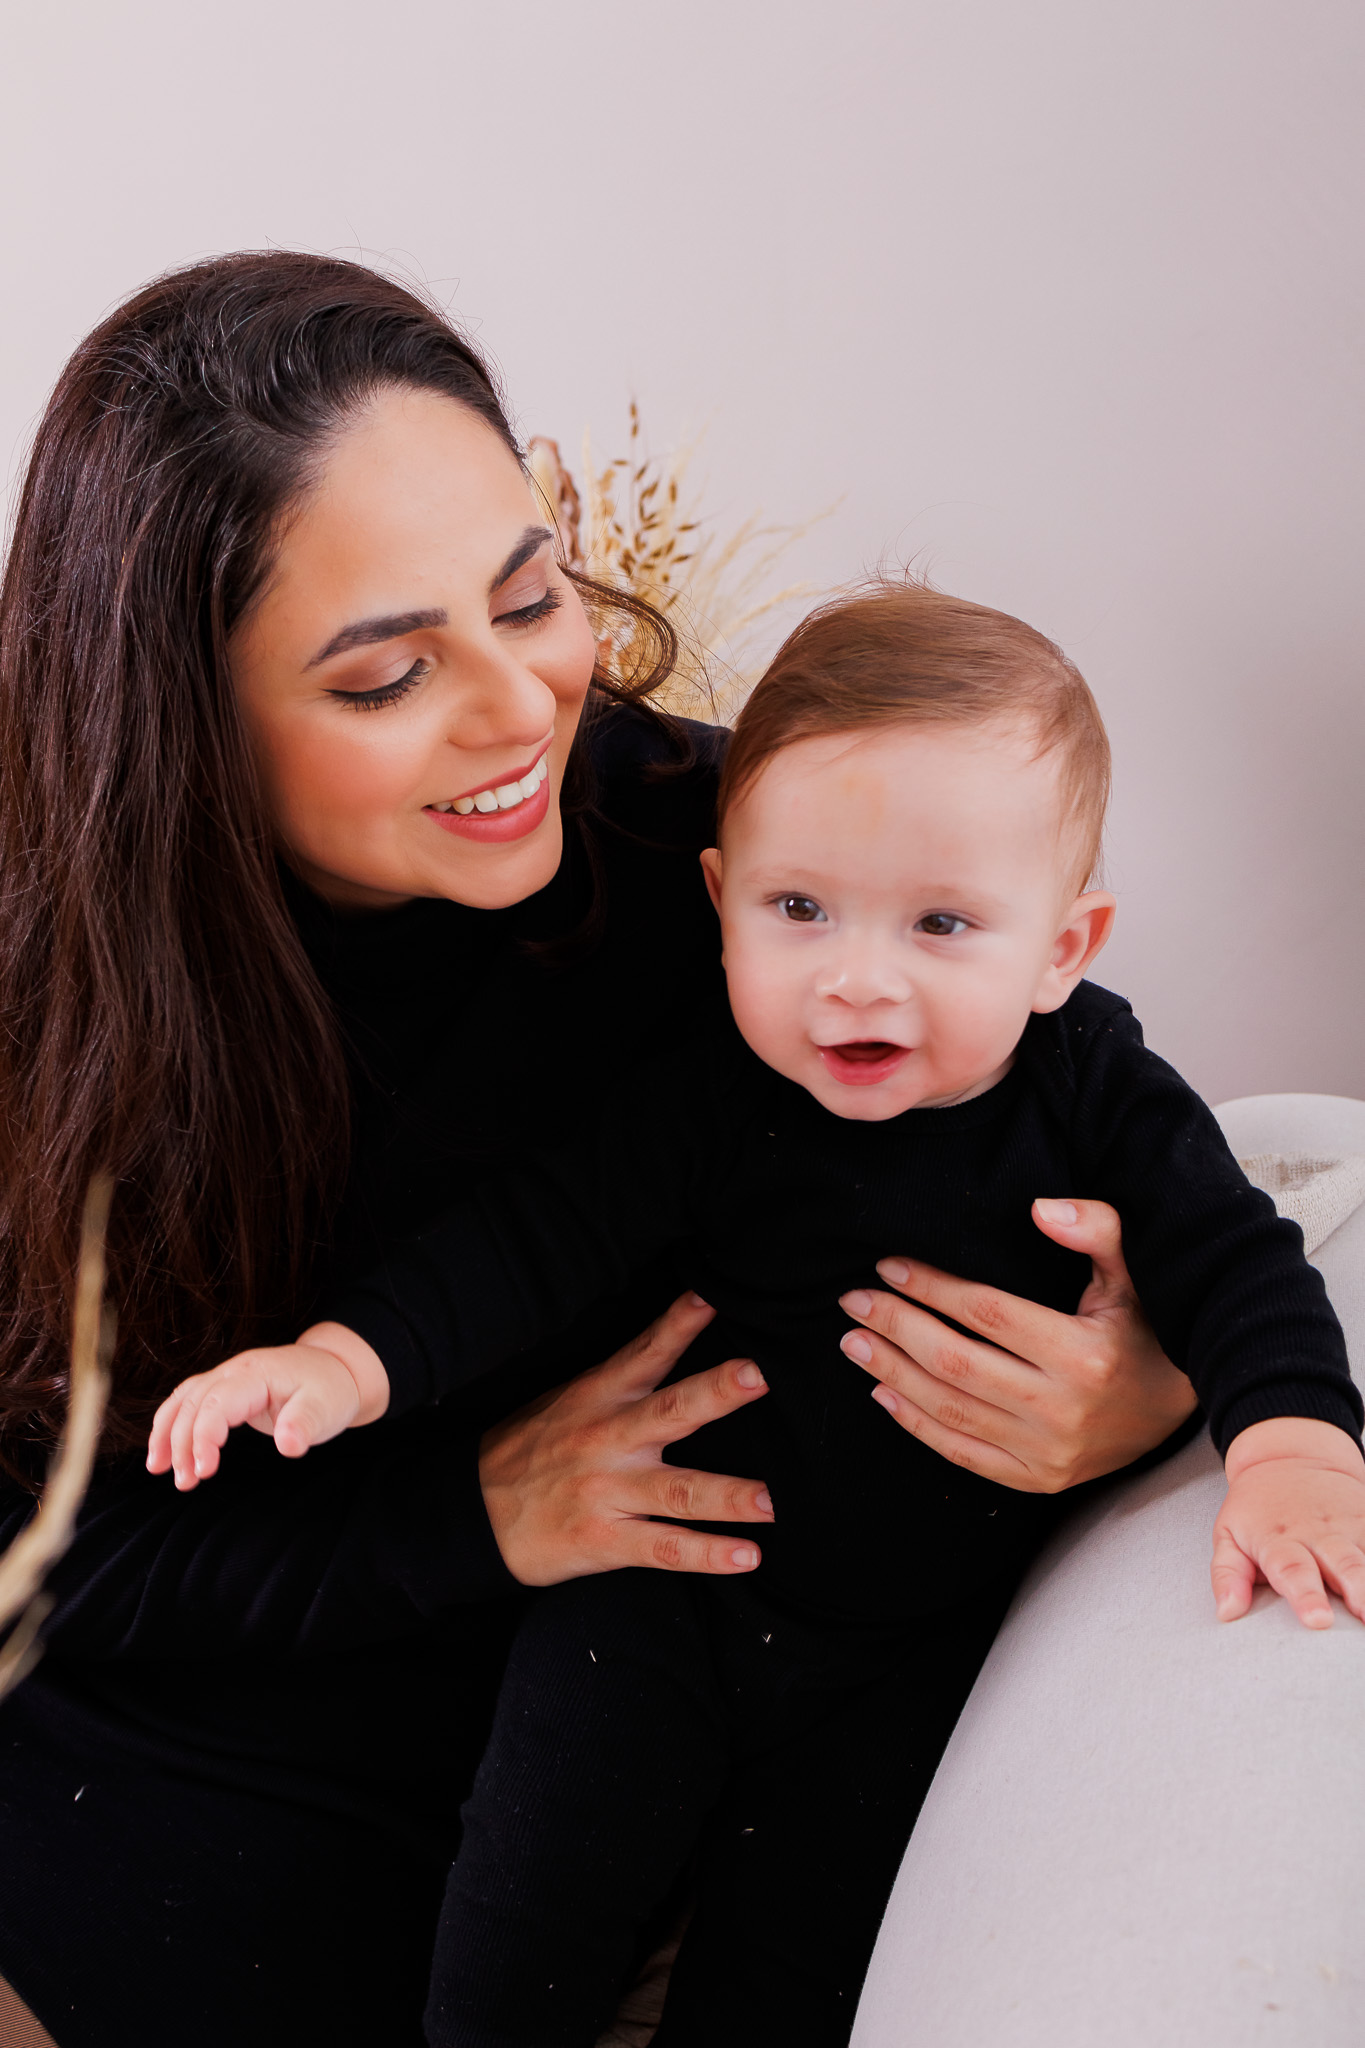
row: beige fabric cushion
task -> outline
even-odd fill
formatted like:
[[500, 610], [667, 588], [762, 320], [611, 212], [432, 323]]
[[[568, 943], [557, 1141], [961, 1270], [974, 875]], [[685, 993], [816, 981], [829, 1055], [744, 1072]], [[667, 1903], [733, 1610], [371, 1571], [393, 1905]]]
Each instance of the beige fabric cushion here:
[[1238, 1160], [1251, 1183], [1271, 1195], [1280, 1214], [1298, 1223], [1304, 1235], [1306, 1253], [1312, 1254], [1365, 1200], [1365, 1155], [1355, 1154], [1327, 1159], [1312, 1153], [1286, 1154], [1266, 1151]]

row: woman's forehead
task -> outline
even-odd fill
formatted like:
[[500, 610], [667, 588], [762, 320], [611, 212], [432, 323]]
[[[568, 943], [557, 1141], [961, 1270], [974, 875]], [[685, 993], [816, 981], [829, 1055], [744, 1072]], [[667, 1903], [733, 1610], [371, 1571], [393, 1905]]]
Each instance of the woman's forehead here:
[[306, 660], [352, 620], [430, 611], [482, 599], [531, 526], [543, 518], [513, 454], [489, 427], [459, 402], [426, 391], [381, 394], [333, 443], [311, 489], [281, 533], [271, 577], [252, 622], [307, 646]]

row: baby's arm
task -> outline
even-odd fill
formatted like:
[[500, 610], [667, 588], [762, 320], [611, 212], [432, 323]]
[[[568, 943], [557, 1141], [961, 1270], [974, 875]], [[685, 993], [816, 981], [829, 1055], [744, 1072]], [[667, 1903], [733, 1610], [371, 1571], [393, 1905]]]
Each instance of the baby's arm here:
[[159, 1407], [151, 1428], [147, 1465], [154, 1474], [174, 1469], [176, 1488], [190, 1490], [218, 1469], [220, 1451], [231, 1429], [245, 1423], [274, 1438], [278, 1451], [293, 1458], [351, 1427], [373, 1421], [385, 1412], [389, 1401], [389, 1379], [375, 1350], [361, 1337], [337, 1322], [315, 1324], [293, 1345], [247, 1351], [182, 1382]]
[[1247, 1613], [1258, 1578], [1288, 1600], [1301, 1622], [1312, 1628], [1329, 1628], [1332, 1618], [1326, 1588], [1340, 1595], [1349, 1610], [1365, 1622], [1365, 1460], [1354, 1440], [1336, 1425], [1305, 1417], [1283, 1417], [1258, 1422], [1236, 1435], [1226, 1454], [1228, 1493], [1216, 1522], [1211, 1577], [1219, 1618], [1228, 1621]]

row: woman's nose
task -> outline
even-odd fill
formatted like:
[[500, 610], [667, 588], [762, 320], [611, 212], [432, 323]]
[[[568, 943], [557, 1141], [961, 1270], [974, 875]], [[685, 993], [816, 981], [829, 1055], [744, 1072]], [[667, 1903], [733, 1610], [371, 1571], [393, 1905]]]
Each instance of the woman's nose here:
[[550, 687], [517, 659], [513, 653], [495, 643], [491, 648], [481, 649], [464, 664], [449, 714], [446, 735], [450, 743], [464, 750], [519, 744], [530, 745], [545, 738], [554, 725], [557, 701]]

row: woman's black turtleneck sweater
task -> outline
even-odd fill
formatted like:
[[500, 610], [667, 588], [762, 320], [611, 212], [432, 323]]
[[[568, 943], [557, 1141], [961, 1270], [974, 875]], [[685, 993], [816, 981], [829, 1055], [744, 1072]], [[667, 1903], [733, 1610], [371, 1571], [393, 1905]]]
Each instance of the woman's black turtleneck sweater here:
[[[92, 1769], [103, 1751], [369, 1821], [446, 1854], [485, 1713], [510, 1596], [520, 1596], [495, 1546], [477, 1481], [477, 1441], [488, 1421], [606, 1356], [658, 1310], [672, 1279], [663, 1269], [584, 1319], [565, 1340], [514, 1361], [472, 1401], [354, 1432], [292, 1464], [255, 1432], [235, 1432], [219, 1476], [187, 1496], [133, 1460], [100, 1475], [53, 1586], [59, 1597], [42, 1663], [0, 1717], [60, 1728]], [[638, 711], [612, 708], [599, 719], [589, 750], [598, 786], [591, 859], [572, 825], [559, 875], [538, 897], [500, 913], [424, 898], [391, 913], [340, 917], [295, 884], [289, 895], [306, 947], [334, 1004], [351, 1054], [355, 1100], [351, 1172], [329, 1259], [284, 1336], [296, 1334], [341, 1276], [373, 1265], [441, 1210], [482, 1169], [546, 1141], [571, 1142], [718, 972], [717, 932], [696, 856], [711, 840], [715, 785], [724, 733], [692, 727], [695, 763], [679, 772], [658, 722]], [[32, 1500], [16, 1488], [0, 1498], [0, 1544], [27, 1520]], [[24, 1761], [22, 1745], [0, 1746], [0, 1800]], [[581, 929], [594, 900], [606, 916], [595, 941]]]

